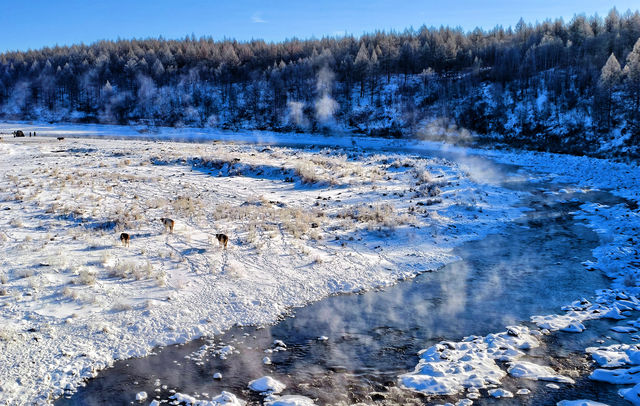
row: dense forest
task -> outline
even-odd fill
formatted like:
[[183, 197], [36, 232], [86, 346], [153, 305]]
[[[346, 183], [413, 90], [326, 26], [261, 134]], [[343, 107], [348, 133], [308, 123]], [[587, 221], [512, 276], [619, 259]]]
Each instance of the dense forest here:
[[622, 14], [613, 8], [606, 17], [577, 15], [569, 23], [559, 20], [528, 24], [521, 20], [513, 27], [465, 32], [461, 29], [425, 27], [397, 32], [377, 32], [359, 37], [350, 36], [268, 43], [260, 40], [245, 42], [190, 37], [180, 40], [151, 39], [109, 41], [0, 54], [0, 119], [118, 123], [134, 123], [149, 126], [206, 126], [233, 129], [243, 128], [282, 131], [340, 131], [399, 137], [447, 137], [463, 141], [504, 143], [529, 148], [582, 154], [639, 156], [640, 131], [640, 13], [628, 11]]

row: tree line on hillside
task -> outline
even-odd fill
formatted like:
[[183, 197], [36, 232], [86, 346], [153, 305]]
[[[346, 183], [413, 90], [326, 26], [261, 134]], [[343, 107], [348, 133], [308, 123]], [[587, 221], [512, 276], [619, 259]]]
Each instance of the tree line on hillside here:
[[397, 32], [377, 32], [359, 37], [350, 36], [268, 43], [260, 40], [244, 42], [190, 37], [180, 40], [157, 39], [102, 41], [87, 45], [74, 45], [0, 54], [0, 116], [9, 119], [200, 126], [310, 131], [338, 128], [371, 134], [400, 136], [417, 132], [428, 119], [444, 118], [479, 135], [533, 148], [593, 154], [608, 140], [618, 138], [633, 150], [640, 136], [640, 13], [628, 11], [622, 14], [613, 8], [606, 17], [577, 15], [569, 23], [558, 19], [529, 25], [521, 19], [514, 27], [466, 32], [458, 28], [424, 27]]

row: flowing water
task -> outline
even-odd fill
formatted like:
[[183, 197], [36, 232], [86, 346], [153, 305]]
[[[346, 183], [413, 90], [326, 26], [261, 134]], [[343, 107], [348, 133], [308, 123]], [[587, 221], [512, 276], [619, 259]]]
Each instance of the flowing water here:
[[[432, 399], [396, 388], [398, 375], [413, 369], [418, 360], [417, 352], [443, 339], [456, 340], [468, 335], [481, 335], [504, 330], [504, 326], [528, 321], [530, 315], [556, 313], [564, 305], [582, 297], [592, 298], [595, 289], [607, 287], [606, 278], [600, 273], [587, 270], [581, 263], [591, 258], [591, 250], [598, 245], [598, 236], [571, 215], [584, 201], [617, 204], [623, 201], [605, 192], [572, 193], [560, 191], [558, 186], [541, 186], [525, 182], [516, 182], [508, 186], [531, 192], [531, 197], [521, 204], [534, 209], [498, 234], [463, 244], [454, 251], [460, 261], [382, 290], [358, 294], [333, 296], [293, 311], [276, 325], [263, 327], [237, 327], [219, 336], [159, 349], [152, 356], [116, 362], [113, 367], [102, 372], [74, 394], [57, 400], [56, 405], [77, 405], [130, 404], [138, 391], [146, 391], [150, 397], [166, 401], [175, 391], [206, 399], [225, 390], [258, 405], [263, 398], [246, 389], [250, 380], [269, 374], [286, 384], [285, 394], [303, 395], [316, 399], [319, 404], [338, 403], [428, 404], [434, 401], [442, 404], [443, 399]], [[589, 362], [583, 354], [585, 342], [594, 343], [608, 328], [605, 322], [597, 321], [587, 335], [555, 334], [546, 340], [543, 349], [531, 354], [540, 358], [550, 358], [552, 362], [578, 363], [585, 371]], [[533, 391], [530, 404], [551, 404], [575, 392], [616, 404], [615, 386], [597, 385], [582, 378], [571, 388], [552, 394], [540, 382], [511, 382], [507, 377], [505, 386], [525, 385]], [[239, 352], [222, 359], [215, 354], [215, 350], [230, 344]], [[273, 343], [281, 339], [286, 345], [286, 351]], [[484, 399], [475, 404], [493, 404], [496, 400]], [[212, 379], [215, 372], [222, 373], [222, 380]], [[624, 336], [613, 334], [612, 341], [622, 340]], [[525, 400], [517, 398], [511, 403], [520, 405]], [[271, 358], [271, 364], [262, 363], [265, 356]]]
[[[532, 209], [524, 218], [508, 225], [501, 233], [463, 244], [454, 250], [460, 261], [385, 289], [358, 294], [333, 296], [292, 311], [274, 326], [236, 327], [219, 336], [157, 349], [154, 354], [143, 358], [119, 361], [73, 393], [58, 399], [55, 405], [114, 405], [137, 404], [134, 394], [143, 391], [167, 404], [171, 395], [177, 391], [205, 400], [226, 390], [253, 404], [260, 404], [263, 398], [247, 389], [250, 380], [269, 374], [286, 384], [285, 394], [303, 395], [316, 399], [318, 404], [352, 403], [381, 404], [438, 404], [455, 399], [431, 398], [397, 388], [397, 376], [413, 369], [418, 361], [417, 352], [444, 339], [457, 340], [469, 335], [483, 335], [504, 330], [507, 325], [528, 322], [530, 315], [557, 313], [562, 306], [582, 297], [592, 298], [595, 289], [607, 287], [608, 282], [601, 273], [588, 271], [581, 262], [591, 259], [591, 250], [599, 244], [597, 235], [571, 216], [583, 202], [617, 204], [626, 202], [605, 192], [564, 193], [559, 186], [532, 182], [514, 166], [496, 164], [484, 158], [443, 151], [425, 151], [403, 143], [394, 147], [382, 146], [379, 150], [440, 157], [461, 163], [477, 180], [529, 192], [530, 196], [521, 204]], [[527, 386], [532, 392], [531, 396], [497, 400], [484, 397], [473, 404], [510, 404], [551, 405], [562, 399], [586, 398], [611, 404], [624, 404], [617, 395], [617, 386], [592, 382], [586, 377], [593, 364], [584, 354], [584, 348], [607, 336], [605, 345], [629, 340], [629, 335], [612, 333], [606, 320], [586, 322], [588, 328], [583, 334], [555, 333], [545, 338], [541, 347], [530, 351], [529, 358], [544, 364], [574, 369], [582, 373], [574, 385], [563, 385], [562, 390], [550, 390], [541, 382], [504, 378], [503, 387], [512, 390]], [[238, 351], [221, 359], [215, 350], [232, 345]], [[299, 138], [290, 145], [283, 141], [282, 146], [301, 147]], [[274, 344], [274, 340], [283, 340], [286, 350]], [[222, 373], [222, 380], [212, 379], [215, 372]], [[270, 365], [262, 362], [267, 355], [271, 360]]]

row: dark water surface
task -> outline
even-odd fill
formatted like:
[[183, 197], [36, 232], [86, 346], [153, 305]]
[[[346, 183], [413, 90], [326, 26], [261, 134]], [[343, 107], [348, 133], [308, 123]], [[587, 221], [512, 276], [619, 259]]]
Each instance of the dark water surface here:
[[[397, 375], [412, 369], [418, 361], [417, 352], [443, 339], [456, 340], [469, 335], [482, 335], [503, 330], [505, 326], [527, 321], [531, 315], [555, 313], [564, 305], [582, 297], [592, 298], [596, 289], [606, 287], [608, 283], [601, 273], [588, 271], [581, 263], [591, 258], [591, 250], [599, 244], [597, 235], [571, 216], [583, 202], [621, 203], [619, 199], [603, 192], [549, 194], [532, 186], [532, 195], [523, 204], [534, 209], [522, 219], [509, 225], [503, 232], [461, 245], [454, 251], [462, 260], [391, 287], [362, 294], [333, 296], [294, 311], [276, 325], [264, 327], [237, 327], [220, 336], [160, 349], [153, 356], [117, 362], [113, 367], [102, 372], [71, 396], [59, 399], [55, 405], [79, 405], [130, 404], [138, 391], [146, 391], [150, 398], [169, 399], [172, 390], [206, 399], [225, 390], [258, 405], [262, 398], [247, 390], [248, 381], [268, 374], [288, 385], [284, 393], [303, 395], [316, 399], [319, 404], [343, 403], [428, 404], [432, 401], [440, 403], [447, 399], [432, 399], [395, 388]], [[541, 383], [522, 380], [510, 383], [507, 377], [505, 386], [529, 387], [534, 394], [509, 401], [501, 400], [502, 404], [549, 404], [578, 392], [592, 399], [606, 399], [611, 405], [619, 400], [612, 385], [597, 384], [583, 379], [569, 389], [566, 385], [555, 395]], [[605, 327], [588, 329], [596, 334], [578, 334], [558, 333], [548, 338], [543, 351], [538, 350], [538, 357], [547, 358], [546, 365], [554, 362], [581, 363], [576, 369], [591, 367], [583, 352], [587, 342], [593, 344], [608, 328], [605, 322], [598, 321]], [[222, 359], [215, 354], [215, 349], [231, 344], [239, 352]], [[274, 340], [283, 340], [287, 350], [268, 352], [276, 348]], [[484, 399], [474, 404], [494, 404], [496, 400]], [[215, 372], [223, 373], [221, 381], [212, 379]], [[262, 364], [265, 356], [271, 357], [272, 365]]]
[[[457, 340], [469, 335], [483, 335], [504, 330], [505, 326], [528, 321], [531, 315], [557, 313], [562, 306], [582, 297], [592, 298], [595, 290], [609, 285], [602, 273], [588, 271], [581, 263], [592, 258], [590, 251], [599, 244], [597, 235], [571, 216], [583, 202], [618, 204], [624, 201], [604, 192], [572, 193], [559, 192], [560, 186], [528, 182], [528, 175], [517, 177], [518, 166], [496, 164], [484, 158], [443, 151], [413, 151], [412, 147], [399, 146], [395, 149], [386, 146], [383, 150], [446, 158], [466, 167], [476, 180], [532, 193], [521, 205], [534, 209], [522, 219], [507, 226], [501, 233], [463, 244], [454, 251], [461, 261], [382, 290], [359, 294], [334, 296], [292, 311], [276, 325], [263, 327], [236, 327], [222, 335], [158, 349], [148, 357], [117, 362], [77, 391], [56, 401], [56, 406], [136, 404], [135, 393], [146, 390], [150, 399], [162, 400], [164, 405], [175, 391], [205, 400], [227, 390], [252, 404], [260, 404], [263, 398], [246, 389], [250, 380], [269, 374], [287, 385], [284, 394], [304, 395], [316, 399], [318, 404], [354, 403], [381, 404], [437, 404], [456, 399], [427, 397], [396, 388], [397, 376], [413, 369], [418, 361], [417, 352], [444, 339]], [[588, 329], [582, 334], [558, 333], [546, 337], [542, 347], [531, 351], [532, 360], [548, 365], [576, 370], [582, 374], [575, 385], [562, 385], [561, 390], [550, 390], [541, 382], [504, 378], [504, 387], [513, 391], [524, 386], [532, 391], [531, 395], [499, 400], [488, 398], [477, 400], [473, 404], [529, 405], [554, 405], [558, 400], [586, 398], [611, 404], [624, 404], [617, 395], [617, 386], [591, 382], [585, 377], [593, 363], [583, 354], [585, 348], [608, 334], [607, 344], [629, 340], [629, 336], [608, 331], [611, 323], [599, 320], [585, 323]], [[215, 350], [232, 345], [238, 351], [222, 360]], [[279, 351], [273, 340], [283, 340], [287, 350]], [[212, 379], [215, 372], [222, 373], [222, 380]], [[265, 365], [262, 358], [269, 356], [271, 364]]]

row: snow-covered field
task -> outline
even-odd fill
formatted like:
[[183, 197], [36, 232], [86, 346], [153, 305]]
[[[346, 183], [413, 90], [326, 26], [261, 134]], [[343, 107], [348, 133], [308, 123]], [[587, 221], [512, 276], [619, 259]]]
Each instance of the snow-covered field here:
[[[390, 140], [284, 134], [192, 132], [200, 139], [223, 140], [199, 144], [158, 141], [69, 138], [69, 134], [135, 136], [135, 130], [104, 126], [30, 127], [42, 134], [68, 137], [59, 142], [53, 138], [6, 139], [0, 143], [0, 386], [0, 402], [11, 404], [46, 403], [118, 359], [148, 354], [154, 347], [219, 333], [235, 324], [270, 324], [289, 309], [334, 294], [384, 286], [452, 261], [451, 248], [463, 242], [497, 230], [520, 214], [519, 194], [492, 183], [493, 174], [475, 166], [475, 158], [519, 165], [540, 179], [571, 184], [574, 189], [602, 188], [636, 203], [640, 201], [640, 172], [637, 165], [580, 157], [528, 152], [473, 150], [426, 142], [404, 143]], [[500, 388], [502, 377], [548, 380], [563, 386], [573, 379], [546, 366], [519, 359], [530, 349], [539, 345], [541, 336], [557, 330], [581, 332], [589, 319], [608, 318], [620, 321], [616, 331], [636, 334], [640, 321], [628, 319], [640, 306], [638, 234], [640, 215], [633, 205], [606, 206], [586, 203], [577, 215], [601, 236], [601, 246], [594, 251], [595, 261], [585, 264], [612, 277], [612, 288], [600, 290], [594, 302], [578, 299], [552, 315], [532, 315], [533, 326], [511, 326], [504, 332], [440, 344], [424, 350], [415, 371], [400, 376], [402, 386], [428, 394], [458, 395], [463, 405], [480, 396], [479, 389], [487, 389], [490, 397], [511, 397], [515, 394]], [[635, 344], [584, 349], [601, 365], [591, 379], [636, 385], [640, 350]], [[445, 150], [456, 160], [416, 158], [412, 153]], [[162, 131], [157, 138], [189, 138], [190, 129]], [[276, 144], [340, 146], [346, 149], [290, 149]], [[620, 393], [628, 400], [639, 405], [640, 385]], [[159, 217], [171, 217], [177, 223], [173, 234], [165, 233]], [[223, 232], [230, 237], [228, 250], [220, 248], [214, 234]], [[130, 247], [123, 247], [118, 239], [121, 231], [132, 234]], [[284, 397], [272, 395], [270, 401], [286, 404]], [[2, 124], [0, 129], [16, 128], [15, 124]], [[234, 137], [249, 144], [230, 143]]]
[[[426, 159], [398, 153], [369, 153], [359, 150], [309, 148], [305, 150], [218, 142], [195, 143], [69, 138], [62, 141], [47, 137], [5, 138], [0, 145], [0, 404], [47, 403], [119, 359], [149, 354], [155, 346], [183, 342], [205, 335], [214, 335], [232, 326], [271, 323], [289, 309], [331, 295], [388, 285], [455, 260], [450, 252], [454, 246], [497, 230], [522, 212], [515, 208], [520, 193], [472, 180], [466, 168], [442, 159]], [[176, 220], [173, 234], [164, 230], [162, 216]], [[223, 249], [214, 236], [222, 232], [229, 237], [228, 249]], [[130, 246], [123, 246], [118, 238], [123, 231], [131, 235]]]

